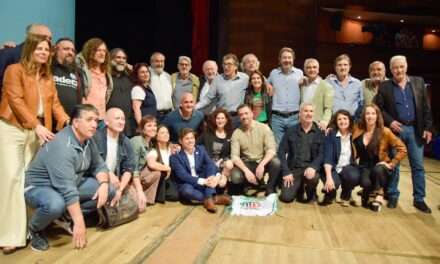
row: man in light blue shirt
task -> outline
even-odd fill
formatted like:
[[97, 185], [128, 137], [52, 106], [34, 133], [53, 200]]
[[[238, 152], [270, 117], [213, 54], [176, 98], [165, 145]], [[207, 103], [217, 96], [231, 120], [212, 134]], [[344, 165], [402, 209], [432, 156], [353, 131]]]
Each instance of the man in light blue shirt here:
[[216, 108], [223, 108], [231, 115], [233, 126], [238, 128], [239, 122], [237, 114], [237, 107], [244, 102], [245, 93], [249, 83], [249, 77], [246, 73], [238, 72], [238, 66], [239, 64], [237, 56], [233, 54], [226, 54], [223, 58], [223, 67], [224, 71], [223, 74], [217, 76], [213, 81], [210, 89], [208, 93], [205, 97], [201, 98], [200, 102], [196, 104], [196, 109], [201, 110], [210, 105], [212, 101], [216, 100]]
[[352, 66], [350, 58], [347, 54], [342, 54], [337, 57], [334, 64], [336, 75], [331, 75], [327, 77], [327, 81], [333, 86], [334, 90], [333, 112], [343, 109], [349, 111], [355, 120], [359, 119], [362, 111], [363, 105], [363, 99], [362, 84], [358, 79], [351, 76], [350, 73], [351, 66]]
[[303, 71], [293, 66], [295, 57], [295, 53], [291, 48], [285, 47], [279, 51], [279, 59], [280, 67], [272, 70], [268, 80], [273, 87], [273, 98], [272, 111], [271, 126], [275, 136], [276, 143], [278, 144], [288, 127], [295, 126], [298, 122], [298, 116], [300, 101], [299, 81], [303, 78]]

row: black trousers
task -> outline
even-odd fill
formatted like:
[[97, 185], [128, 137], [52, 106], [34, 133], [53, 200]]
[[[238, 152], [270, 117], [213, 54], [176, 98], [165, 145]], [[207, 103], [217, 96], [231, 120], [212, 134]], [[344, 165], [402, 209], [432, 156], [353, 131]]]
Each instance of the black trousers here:
[[[266, 187], [266, 194], [272, 193], [276, 191], [276, 187], [279, 181], [279, 176], [281, 167], [280, 160], [275, 156], [265, 167], [265, 174], [266, 172], [270, 175]], [[242, 171], [238, 167], [234, 167], [231, 172], [231, 182], [230, 187], [234, 190], [234, 194], [243, 194], [243, 188], [246, 186], [252, 186], [252, 184], [248, 182]], [[247, 161], [243, 163], [245, 163], [246, 167], [250, 169], [254, 174], [259, 163], [252, 161]], [[263, 182], [259, 182], [259, 186], [263, 184]]]
[[306, 168], [295, 168], [291, 170], [292, 175], [293, 173], [294, 180], [292, 185], [288, 187], [285, 186], [283, 180], [281, 183], [281, 193], [279, 197], [280, 201], [288, 203], [293, 201], [298, 195], [303, 195], [304, 189], [308, 196], [313, 196], [316, 192], [316, 187], [319, 183], [320, 173], [317, 171], [315, 175], [312, 179], [307, 179], [304, 175]]
[[178, 192], [177, 185], [174, 180], [171, 179], [171, 177], [165, 179], [165, 176], [163, 172], [159, 181], [158, 187], [156, 195], [156, 202], [163, 203], [166, 201], [170, 201], [172, 202], [179, 201], [179, 197]]
[[371, 168], [367, 167], [362, 167], [360, 170], [361, 179], [360, 177], [360, 184], [364, 190], [364, 195], [366, 196], [372, 193], [372, 192], [376, 192], [380, 190], [382, 192], [387, 189], [388, 179], [390, 175], [390, 171], [383, 165], [377, 165]]
[[[336, 196], [336, 192], [338, 188], [342, 185], [341, 199], [344, 200], [348, 200], [350, 199], [352, 190], [358, 185], [360, 184], [360, 172], [358, 167], [352, 165], [348, 165], [344, 167], [340, 173], [337, 173], [335, 169], [333, 168], [332, 172], [332, 176], [334, 183], [335, 187], [335, 191], [334, 193]], [[323, 182], [325, 185], [326, 178], [324, 174], [320, 177]]]

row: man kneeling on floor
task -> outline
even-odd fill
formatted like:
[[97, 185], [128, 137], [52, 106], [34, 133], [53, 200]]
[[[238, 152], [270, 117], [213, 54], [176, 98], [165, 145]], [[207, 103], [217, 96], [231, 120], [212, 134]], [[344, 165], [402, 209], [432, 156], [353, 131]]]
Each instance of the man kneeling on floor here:
[[[302, 103], [300, 107], [300, 111], [299, 115], [300, 123], [288, 129], [284, 135], [279, 146], [278, 155], [281, 161], [282, 173], [282, 185], [281, 192], [279, 199], [284, 202], [292, 202], [296, 197], [299, 202], [312, 202], [316, 201], [316, 187], [319, 181], [319, 172], [323, 164], [324, 152], [324, 135], [319, 128], [313, 121], [313, 115], [314, 109], [312, 103]], [[306, 201], [304, 198], [304, 188], [307, 196]]]
[[172, 173], [178, 185], [179, 196], [188, 201], [192, 201], [203, 202], [204, 207], [209, 212], [214, 213], [218, 210], [215, 205], [227, 205], [231, 204], [231, 198], [226, 195], [216, 195], [216, 187], [222, 188], [225, 186], [218, 186], [221, 176], [218, 172], [215, 163], [210, 158], [203, 146], [195, 146], [195, 134], [193, 130], [189, 128], [183, 128], [180, 132], [180, 136], [179, 137], [182, 148], [179, 152], [170, 157], [170, 164], [172, 169]]
[[44, 229], [61, 216], [67, 211], [73, 221], [73, 231], [72, 231], [74, 247], [80, 249], [85, 247], [87, 243], [85, 222], [84, 217], [101, 207], [114, 196], [115, 191], [111, 186], [109, 189], [109, 179], [108, 170], [105, 163], [101, 157], [94, 141], [90, 140], [96, 131], [98, 119], [98, 110], [92, 105], [85, 104], [75, 106], [71, 116], [71, 124], [56, 134], [54, 139], [42, 146], [26, 172], [25, 185], [25, 200], [29, 206], [36, 209], [29, 223], [29, 230], [31, 238], [31, 249], [38, 251], [43, 251], [49, 248], [48, 240], [43, 233]]

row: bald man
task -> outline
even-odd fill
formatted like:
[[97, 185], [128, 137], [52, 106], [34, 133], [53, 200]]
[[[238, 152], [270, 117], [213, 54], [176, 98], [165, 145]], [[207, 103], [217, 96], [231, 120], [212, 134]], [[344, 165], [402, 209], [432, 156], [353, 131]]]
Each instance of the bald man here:
[[117, 190], [115, 195], [111, 202], [111, 205], [115, 205], [119, 201], [124, 190], [127, 188], [133, 173], [135, 165], [134, 154], [130, 141], [123, 133], [126, 122], [124, 112], [118, 108], [111, 108], [107, 110], [104, 121], [105, 125], [102, 129], [98, 129], [94, 137], [94, 139], [97, 144], [99, 151], [109, 170], [109, 177], [111, 185]]
[[[14, 64], [19, 62], [24, 42], [23, 42], [18, 45], [12, 48], [7, 48], [0, 50], [0, 99], [1, 97], [1, 93], [4, 73], [6, 69], [10, 64]], [[32, 24], [26, 27], [26, 36], [33, 35], [38, 35], [45, 36], [50, 42], [52, 39], [52, 34], [50, 30], [46, 25], [40, 24]]]
[[163, 122], [170, 130], [170, 138], [173, 143], [177, 143], [178, 141], [180, 130], [184, 128], [190, 128], [196, 131], [200, 132], [203, 123], [204, 115], [201, 111], [195, 109], [195, 104], [193, 95], [191, 93], [185, 92], [181, 97], [179, 109], [173, 111], [167, 115]]

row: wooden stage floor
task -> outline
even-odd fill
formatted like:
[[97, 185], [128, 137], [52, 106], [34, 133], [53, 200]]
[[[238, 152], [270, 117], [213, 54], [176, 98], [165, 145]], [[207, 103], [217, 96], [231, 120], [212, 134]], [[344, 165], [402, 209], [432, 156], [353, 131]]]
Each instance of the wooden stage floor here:
[[134, 222], [106, 231], [98, 231], [94, 228], [88, 228], [88, 247], [82, 251], [72, 249], [71, 238], [60, 230], [53, 230], [50, 240], [50, 250], [43, 253], [34, 252], [28, 247], [8, 256], [0, 255], [0, 263], [85, 263], [89, 264], [102, 263], [245, 263], [367, 263], [440, 263], [440, 211], [437, 207], [440, 203], [440, 161], [424, 160], [427, 174], [427, 202], [434, 212], [429, 215], [418, 212], [412, 205], [412, 187], [407, 161], [403, 162], [400, 185], [401, 195], [398, 208], [392, 210], [385, 208], [378, 214], [360, 207], [342, 207], [338, 204], [323, 208], [316, 205], [294, 204], [281, 204], [277, 214], [269, 217], [241, 217], [231, 216], [223, 210], [215, 215], [206, 213], [202, 207], [194, 206], [184, 206], [179, 203], [170, 203], [152, 206]]

